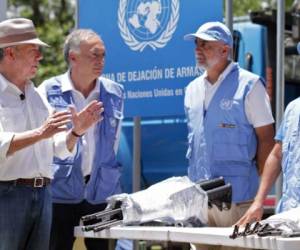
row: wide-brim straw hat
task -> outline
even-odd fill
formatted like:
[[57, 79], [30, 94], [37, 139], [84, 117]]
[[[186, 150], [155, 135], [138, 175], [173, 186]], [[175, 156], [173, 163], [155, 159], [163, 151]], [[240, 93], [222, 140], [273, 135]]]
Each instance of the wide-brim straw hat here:
[[0, 48], [2, 48], [19, 45], [26, 44], [35, 44], [41, 46], [49, 47], [49, 45], [45, 43], [38, 38], [36, 30], [32, 21], [28, 19], [24, 18], [16, 18], [12, 19], [8, 19], [4, 21], [0, 22]]

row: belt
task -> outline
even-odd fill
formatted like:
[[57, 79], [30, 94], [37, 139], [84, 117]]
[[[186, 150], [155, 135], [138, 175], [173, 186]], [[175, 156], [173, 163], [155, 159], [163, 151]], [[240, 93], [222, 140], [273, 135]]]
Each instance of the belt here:
[[26, 179], [20, 178], [15, 180], [7, 181], [0, 181], [0, 183], [16, 185], [16, 186], [19, 185], [32, 186], [30, 187], [39, 188], [44, 187], [50, 184], [51, 180], [49, 178], [43, 177], [34, 177], [36, 178]]

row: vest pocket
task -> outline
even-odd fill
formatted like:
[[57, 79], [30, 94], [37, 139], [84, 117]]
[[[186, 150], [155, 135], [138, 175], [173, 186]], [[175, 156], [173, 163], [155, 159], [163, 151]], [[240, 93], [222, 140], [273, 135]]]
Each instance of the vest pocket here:
[[242, 162], [249, 163], [250, 159], [248, 150], [248, 141], [246, 133], [242, 132], [239, 128], [218, 128], [213, 135], [213, 140], [212, 153], [213, 161], [225, 161]]
[[52, 169], [54, 173], [55, 178], [65, 178], [69, 176], [70, 176], [72, 169], [73, 165], [69, 164], [63, 164], [65, 165], [57, 164], [53, 163], [52, 165]]
[[[98, 168], [97, 173], [93, 173], [92, 177], [93, 181], [92, 179], [88, 184], [88, 189], [94, 186], [94, 192], [88, 192], [89, 195], [88, 200], [91, 200], [97, 202], [101, 202], [106, 200], [106, 198], [112, 195], [120, 193], [121, 191], [120, 179], [121, 175], [121, 167], [114, 167], [114, 168], [102, 166]], [[94, 178], [93, 178], [94, 176], [97, 176]]]
[[54, 198], [59, 199], [63, 199], [67, 200], [78, 199], [81, 197], [83, 186], [82, 180], [75, 175], [75, 173], [72, 174], [73, 169], [73, 165], [59, 165], [54, 163], [53, 162], [52, 167], [54, 171], [54, 179], [53, 179], [51, 184], [52, 188], [52, 194]]

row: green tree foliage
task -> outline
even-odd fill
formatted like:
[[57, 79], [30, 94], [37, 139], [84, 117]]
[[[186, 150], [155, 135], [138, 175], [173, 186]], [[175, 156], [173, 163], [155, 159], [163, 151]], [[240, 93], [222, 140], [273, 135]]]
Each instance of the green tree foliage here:
[[[271, 7], [269, 8], [277, 8], [277, 6], [276, 1], [272, 0], [232, 0], [233, 6], [233, 12], [235, 17], [240, 16], [246, 16], [249, 12], [250, 11], [257, 11], [262, 10], [262, 6], [266, 4], [267, 4]], [[291, 7], [294, 1], [295, 0], [285, 0], [285, 4], [286, 10], [289, 10]]]
[[75, 8], [73, 3], [69, 0], [8, 0], [8, 9], [13, 17], [25, 17], [31, 19], [35, 23], [40, 38], [51, 46], [50, 48], [42, 48], [44, 58], [43, 58], [37, 75], [34, 81], [37, 86], [44, 80], [54, 75], [63, 73], [67, 67], [64, 61], [62, 49], [64, 40], [74, 26], [74, 18]]
[[233, 0], [233, 8], [234, 16], [245, 16], [247, 15], [249, 11], [253, 11], [260, 10], [261, 6], [261, 0]]

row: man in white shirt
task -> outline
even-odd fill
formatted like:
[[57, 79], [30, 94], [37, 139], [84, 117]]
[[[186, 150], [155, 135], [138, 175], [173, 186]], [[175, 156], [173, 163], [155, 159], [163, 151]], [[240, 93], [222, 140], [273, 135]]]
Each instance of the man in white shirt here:
[[[187, 156], [189, 163], [188, 174], [191, 180], [196, 181], [223, 176], [226, 183], [232, 183], [232, 200], [231, 209], [227, 211], [220, 211], [214, 205], [208, 212], [208, 225], [222, 227], [231, 226], [240, 218], [250, 205], [258, 188], [259, 175], [262, 171], [266, 159], [271, 150], [274, 143], [273, 137], [274, 133], [273, 125], [274, 121], [268, 97], [262, 79], [258, 76], [241, 68], [231, 60], [230, 56], [233, 45], [233, 41], [231, 33], [225, 25], [219, 22], [207, 22], [199, 27], [196, 33], [185, 35], [186, 39], [195, 41], [196, 46], [195, 53], [198, 65], [205, 69], [205, 73], [193, 81], [186, 87], [185, 108], [188, 122], [189, 136], [188, 134], [189, 145]], [[207, 249], [203, 246], [198, 246], [198, 249]]]
[[52, 159], [54, 155], [63, 159], [72, 156], [78, 139], [77, 134], [83, 134], [92, 125], [100, 120], [103, 110], [101, 102], [94, 101], [77, 114], [73, 107], [66, 111], [49, 113], [49, 109], [35, 89], [31, 80], [36, 74], [42, 55], [40, 51], [40, 46], [49, 46], [38, 38], [32, 21], [24, 18], [7, 19], [0, 23], [0, 217], [0, 250], [16, 250], [23, 249], [34, 250], [47, 249], [49, 244], [52, 204], [49, 184], [53, 176], [51, 168]]

